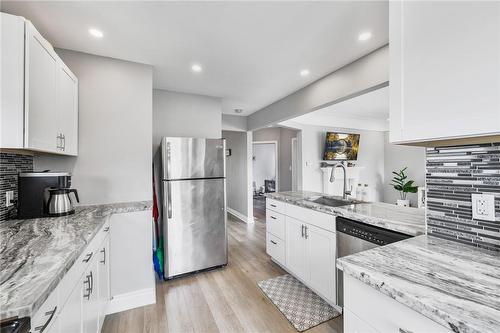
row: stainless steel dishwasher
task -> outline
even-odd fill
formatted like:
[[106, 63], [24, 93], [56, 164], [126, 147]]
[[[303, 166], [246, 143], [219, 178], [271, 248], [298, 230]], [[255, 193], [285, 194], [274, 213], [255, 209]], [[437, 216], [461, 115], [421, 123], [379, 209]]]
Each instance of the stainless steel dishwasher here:
[[[337, 258], [339, 258], [360, 252], [406, 239], [411, 237], [411, 236], [401, 233], [370, 225], [360, 222], [342, 217], [336, 217], [337, 243]], [[337, 268], [336, 273], [337, 288], [336, 291], [338, 305], [343, 307], [343, 272]]]

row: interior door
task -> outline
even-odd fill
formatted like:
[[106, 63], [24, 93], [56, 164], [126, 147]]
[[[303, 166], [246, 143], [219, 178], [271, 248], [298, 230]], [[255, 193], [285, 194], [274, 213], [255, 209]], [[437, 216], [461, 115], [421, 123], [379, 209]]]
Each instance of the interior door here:
[[201, 179], [195, 180], [164, 181], [164, 195], [163, 220], [167, 224], [164, 227], [167, 255], [165, 274], [167, 278], [181, 274], [216, 266], [227, 264], [227, 245], [225, 199], [225, 179]]
[[168, 180], [200, 178], [210, 178], [225, 177], [225, 139], [219, 139], [187, 138], [175, 137], [165, 137], [162, 142], [163, 168], [164, 170], [163, 179]]
[[308, 269], [309, 275], [309, 281], [312, 288], [316, 290], [333, 303], [336, 301], [335, 296], [335, 263], [336, 253], [335, 233], [330, 232], [307, 224], [306, 236], [307, 242], [307, 261], [309, 265]]
[[57, 57], [54, 51], [50, 45], [36, 30], [29, 21], [26, 25], [26, 60], [25, 83], [25, 120], [27, 129], [25, 133], [26, 137], [25, 142], [28, 148], [53, 152], [57, 152], [58, 141], [57, 110], [56, 90], [57, 78]]
[[60, 64], [58, 71], [58, 120], [60, 124], [60, 128], [59, 131], [64, 135], [62, 145], [64, 153], [70, 155], [77, 155], [78, 151], [78, 80], [64, 64]]
[[286, 216], [286, 267], [304, 281], [308, 281], [306, 261], [306, 242], [304, 236], [304, 229], [305, 223], [290, 217]]

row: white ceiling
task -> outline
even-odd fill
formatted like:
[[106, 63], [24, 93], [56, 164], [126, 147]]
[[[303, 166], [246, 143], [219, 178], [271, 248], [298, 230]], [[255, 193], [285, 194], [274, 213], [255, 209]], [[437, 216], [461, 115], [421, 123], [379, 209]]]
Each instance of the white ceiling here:
[[[388, 2], [356, 1], [320, 2], [164, 2], [118, 1], [114, 2], [56, 1], [2, 1], [2, 11], [23, 16], [31, 20], [40, 31], [54, 46], [74, 50], [154, 65], [154, 88], [222, 97], [223, 112], [233, 114], [233, 108], [244, 108], [243, 115], [247, 115], [295, 91], [317, 79], [388, 43]], [[98, 41], [87, 33], [90, 26], [103, 31], [104, 37]], [[370, 40], [363, 42], [358, 41], [358, 35], [364, 31], [371, 31], [373, 36]], [[203, 73], [191, 73], [190, 67], [195, 61], [203, 66]], [[298, 74], [304, 68], [310, 69], [310, 75], [305, 78]]]
[[356, 97], [295, 118], [290, 120], [290, 123], [328, 127], [336, 127], [384, 131], [388, 130], [389, 106], [389, 88], [385, 87]]

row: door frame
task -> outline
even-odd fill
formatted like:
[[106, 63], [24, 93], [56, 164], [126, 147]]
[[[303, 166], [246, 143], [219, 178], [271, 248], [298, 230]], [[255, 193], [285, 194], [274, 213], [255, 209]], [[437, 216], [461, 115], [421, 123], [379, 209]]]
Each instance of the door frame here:
[[[295, 138], [291, 138], [291, 163], [292, 183], [292, 191], [296, 191], [298, 190], [297, 171], [297, 160], [298, 150], [297, 141], [297, 137], [293, 137]], [[294, 150], [295, 147], [295, 152]]]
[[[268, 141], [253, 141], [252, 144], [252, 162], [253, 160], [253, 146], [256, 144], [274, 144], [275, 148], [275, 176], [276, 180], [275, 189], [277, 193], [279, 190], [279, 147], [278, 149], [279, 142], [276, 140], [270, 140]], [[253, 183], [254, 173], [253, 175], [254, 170], [252, 170], [252, 181]]]

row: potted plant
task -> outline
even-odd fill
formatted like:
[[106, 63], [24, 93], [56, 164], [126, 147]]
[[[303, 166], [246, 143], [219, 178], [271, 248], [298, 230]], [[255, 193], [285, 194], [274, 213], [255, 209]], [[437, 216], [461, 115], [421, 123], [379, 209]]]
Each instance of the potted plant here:
[[407, 198], [407, 193], [417, 193], [418, 187], [413, 185], [415, 181], [411, 180], [407, 180], [408, 176], [405, 173], [407, 167], [406, 167], [398, 171], [393, 171], [394, 176], [392, 180], [391, 186], [393, 186], [395, 190], [399, 192], [401, 199], [397, 199], [397, 205], [407, 207], [410, 205], [409, 201]]

